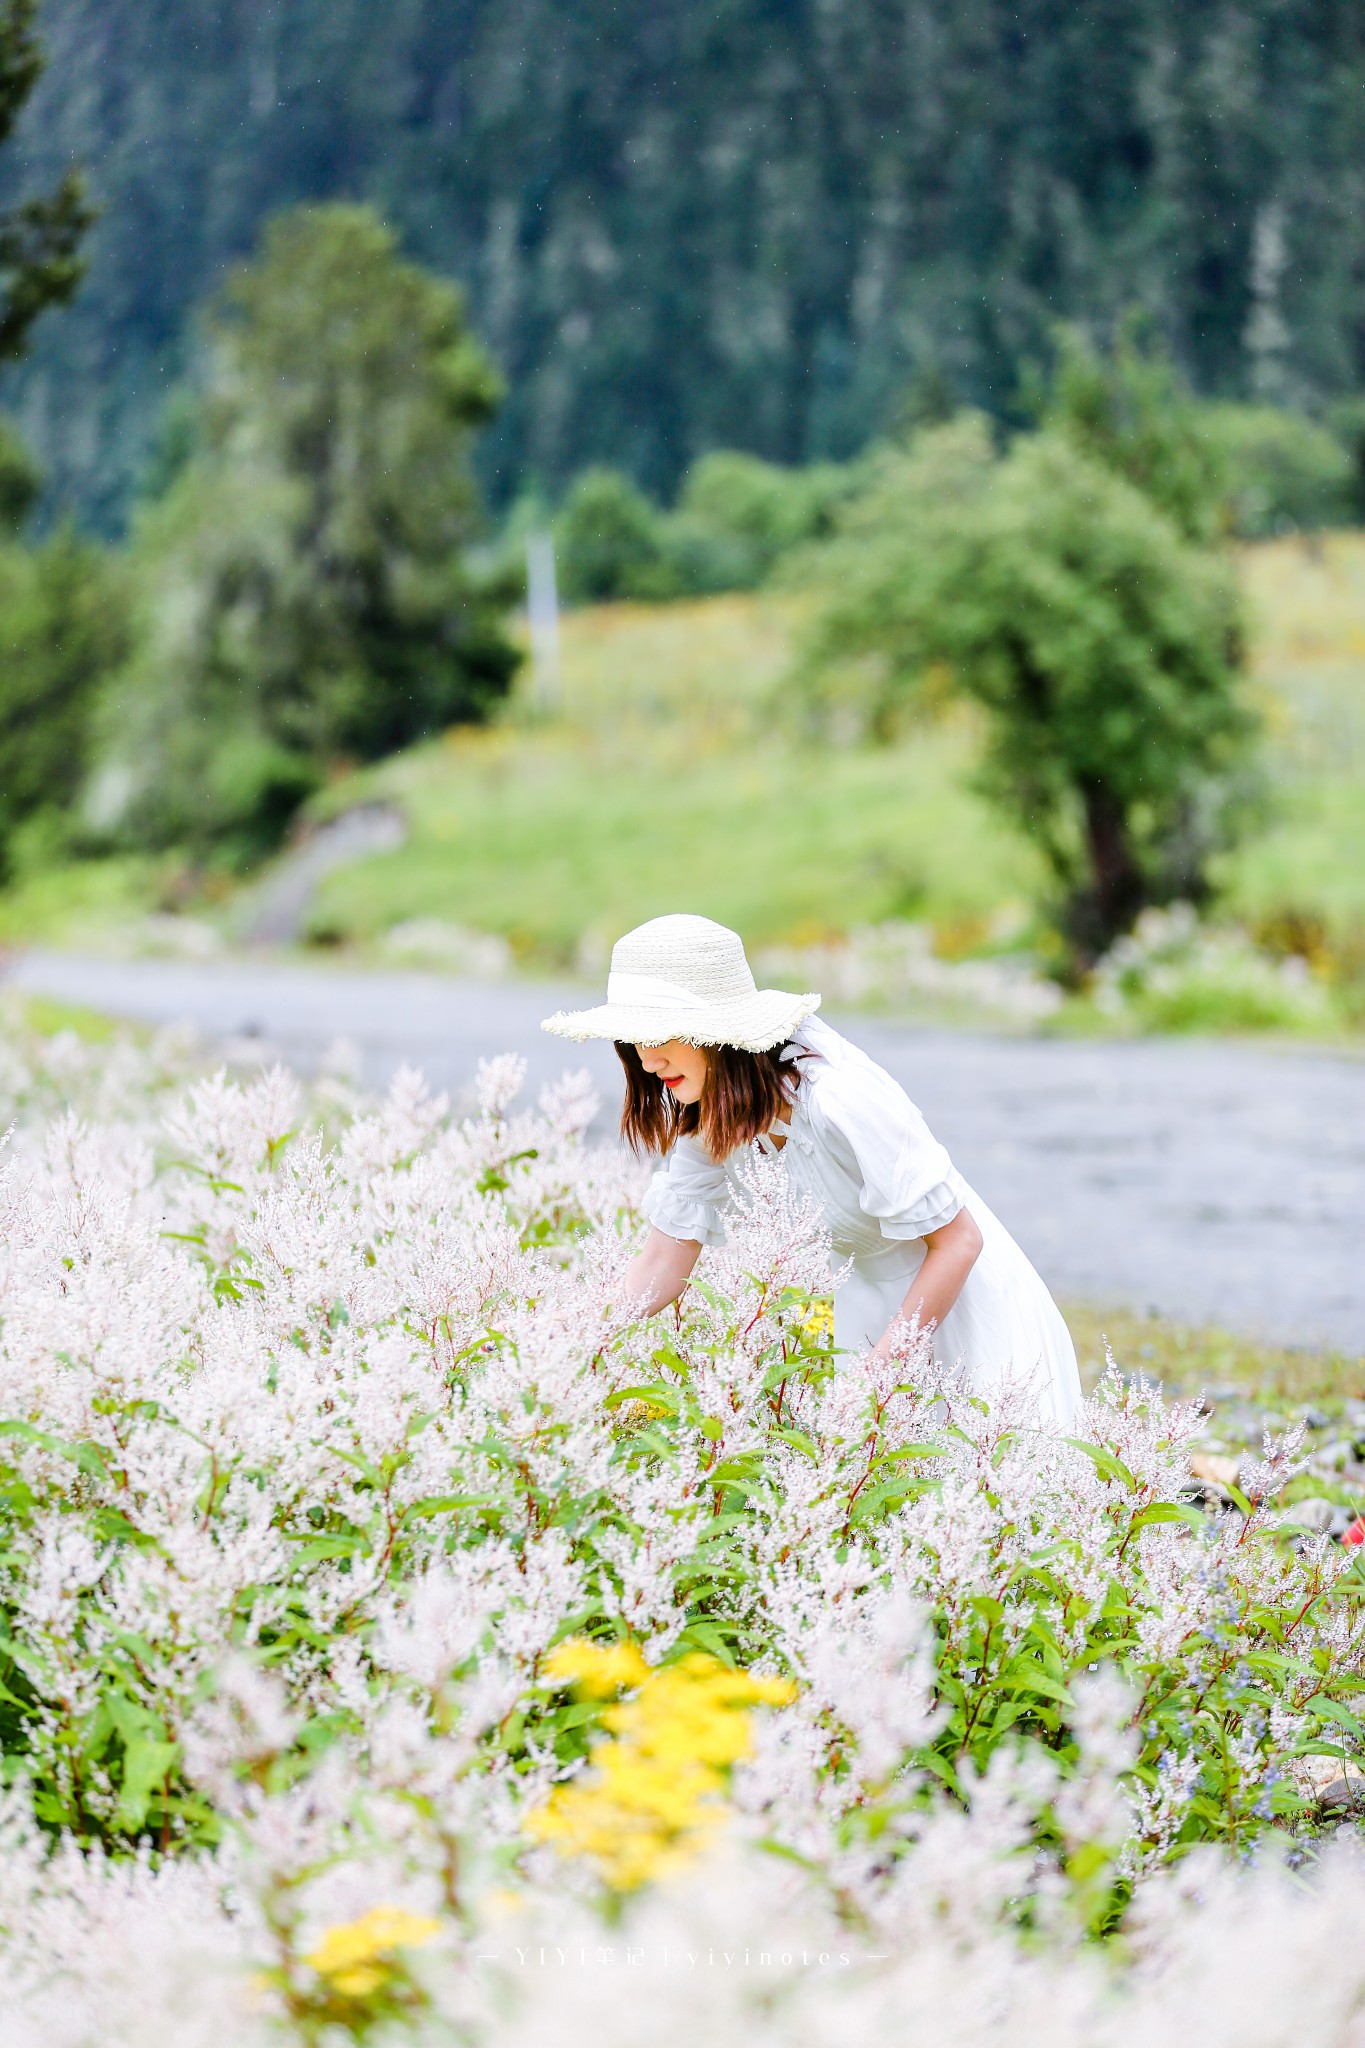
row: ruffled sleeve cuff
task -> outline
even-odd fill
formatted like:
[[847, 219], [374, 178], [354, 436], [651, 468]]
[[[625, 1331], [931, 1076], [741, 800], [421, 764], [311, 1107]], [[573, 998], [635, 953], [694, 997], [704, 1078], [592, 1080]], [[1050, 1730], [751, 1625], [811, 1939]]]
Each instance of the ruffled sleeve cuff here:
[[705, 1201], [685, 1197], [667, 1185], [667, 1174], [655, 1175], [642, 1203], [643, 1213], [652, 1226], [674, 1239], [696, 1241], [707, 1247], [721, 1245], [725, 1238], [724, 1228], [714, 1207]]
[[655, 1174], [641, 1204], [646, 1220], [670, 1238], [700, 1242], [706, 1248], [725, 1243], [724, 1209], [729, 1195], [723, 1170], [688, 1139], [681, 1139], [670, 1155], [667, 1165]]
[[965, 1206], [965, 1189], [957, 1170], [949, 1168], [946, 1176], [921, 1192], [909, 1204], [886, 1211], [873, 1210], [883, 1236], [896, 1240], [922, 1239], [952, 1222]]

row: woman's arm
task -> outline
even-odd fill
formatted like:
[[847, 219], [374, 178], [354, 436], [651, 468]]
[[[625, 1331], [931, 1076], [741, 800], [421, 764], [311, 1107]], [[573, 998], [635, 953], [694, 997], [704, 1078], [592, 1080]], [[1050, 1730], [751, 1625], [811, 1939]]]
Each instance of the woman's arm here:
[[[968, 1210], [963, 1208], [947, 1225], [925, 1236], [926, 1255], [898, 1313], [909, 1324], [917, 1318], [919, 1329], [926, 1332], [942, 1321], [955, 1304], [983, 1245], [982, 1233]], [[875, 1348], [873, 1357], [886, 1358], [896, 1347], [891, 1343], [892, 1330], [887, 1330]]]
[[692, 1272], [702, 1249], [700, 1241], [674, 1238], [652, 1227], [644, 1245], [626, 1269], [617, 1292], [618, 1300], [644, 1304], [639, 1313], [652, 1314], [676, 1301]]

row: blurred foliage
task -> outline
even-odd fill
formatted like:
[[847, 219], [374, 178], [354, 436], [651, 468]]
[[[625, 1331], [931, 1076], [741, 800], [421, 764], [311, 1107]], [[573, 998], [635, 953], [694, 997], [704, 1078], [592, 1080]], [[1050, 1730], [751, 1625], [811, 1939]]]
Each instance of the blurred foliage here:
[[[126, 591], [116, 564], [94, 547], [63, 530], [36, 549], [12, 540], [0, 542], [0, 872], [8, 875], [15, 865], [39, 864], [60, 855], [69, 841], [68, 813], [87, 768], [92, 713], [98, 692], [128, 652]], [[0, 500], [9, 474], [21, 475], [20, 465], [7, 463], [8, 443], [0, 437]]]
[[691, 595], [759, 587], [782, 557], [806, 542], [825, 537], [832, 531], [837, 508], [857, 490], [857, 465], [816, 464], [794, 471], [734, 450], [720, 450], [701, 458], [689, 471], [666, 533], [666, 547], [681, 589]]
[[566, 602], [575, 603], [635, 598], [666, 598], [677, 594], [664, 554], [661, 515], [634, 483], [618, 471], [599, 466], [585, 471], [572, 486], [554, 525], [559, 591]]
[[472, 577], [464, 556], [480, 522], [468, 455], [473, 434], [493, 412], [500, 390], [487, 358], [469, 332], [457, 292], [398, 257], [391, 233], [368, 210], [336, 206], [283, 215], [269, 226], [258, 258], [229, 279], [207, 318], [210, 360], [192, 423], [163, 493], [141, 517], [134, 552], [140, 595], [138, 650], [104, 706], [101, 765], [86, 806], [91, 829], [136, 844], [228, 842], [247, 856], [276, 841], [300, 802], [339, 761], [372, 759], [453, 721], [482, 718], [507, 688], [518, 657], [501, 630], [502, 596]]
[[782, 465], [846, 458], [890, 426], [909, 381], [1013, 419], [1022, 363], [1046, 355], [1057, 316], [1103, 324], [1134, 299], [1147, 308], [1200, 392], [1317, 407], [1365, 382], [1365, 130], [1359, 116], [1365, 61], [1358, 0], [1237, 0], [1177, 9], [1167, 0], [1032, 0], [1018, 9], [983, 0], [766, 4], [766, 0], [408, 0], [380, 10], [361, 0], [43, 0], [51, 67], [32, 98], [19, 140], [33, 179], [54, 184], [74, 158], [86, 163], [104, 206], [81, 299], [22, 376], [22, 420], [61, 498], [116, 524], [145, 465], [165, 389], [184, 373], [188, 315], [276, 209], [341, 194], [378, 203], [416, 257], [469, 285], [474, 323], [505, 372], [510, 390], [486, 448], [500, 502], [533, 476], [556, 498], [582, 469], [607, 461], [667, 503], [701, 450], [741, 446]]
[[1161, 506], [1057, 426], [1019, 439], [999, 458], [981, 420], [969, 416], [916, 436], [906, 450], [886, 450], [872, 486], [844, 513], [838, 537], [802, 573], [818, 573], [829, 594], [808, 637], [803, 674], [805, 699], [825, 713], [887, 730], [906, 701], [951, 684], [967, 692], [989, 716], [984, 772], [989, 788], [1044, 851], [1064, 895], [1064, 924], [1080, 961], [1092, 960], [1149, 903], [1202, 895], [1208, 855], [1225, 836], [1253, 728], [1237, 690], [1241, 651], [1239, 604], [1229, 565], [1195, 545]]
[[1227, 403], [1202, 407], [1202, 427], [1218, 466], [1225, 523], [1238, 538], [1258, 539], [1293, 531], [1308, 532], [1359, 522], [1363, 511], [1355, 465], [1347, 439], [1324, 424], [1278, 408]]
[[1077, 327], [1060, 327], [1056, 335], [1056, 357], [1049, 385], [1033, 401], [1043, 425], [1071, 441], [1083, 454], [1125, 478], [1158, 506], [1189, 540], [1208, 542], [1218, 532], [1223, 480], [1216, 451], [1201, 427], [1204, 410], [1188, 391], [1167, 354], [1130, 315], [1109, 350], [1102, 350]]
[[[45, 310], [69, 302], [86, 272], [82, 244], [96, 216], [87, 199], [85, 181], [79, 172], [67, 165], [46, 194], [31, 194], [0, 214], [0, 361], [16, 362], [27, 353], [32, 325]], [[2, 0], [0, 7], [0, 147], [10, 139], [44, 71], [46, 59], [35, 29], [39, 0]]]
[[[797, 546], [832, 532], [835, 512], [857, 489], [858, 465], [823, 464], [792, 470], [731, 449], [703, 456], [688, 473], [674, 510], [662, 511], [623, 473], [602, 466], [588, 470], [571, 485], [554, 525], [560, 593], [570, 604], [618, 600], [664, 601], [758, 588], [779, 560]], [[508, 526], [519, 533], [526, 516], [518, 505]]]
[[[1048, 375], [1029, 370], [1019, 402], [1024, 413], [1144, 492], [1191, 542], [1206, 546], [1226, 537], [1257, 538], [1348, 523], [1357, 513], [1357, 481], [1346, 407], [1337, 408], [1334, 428], [1279, 407], [1200, 400], [1189, 388], [1148, 322], [1130, 315], [1106, 349], [1075, 325], [1055, 328]], [[715, 450], [691, 465], [672, 510], [660, 508], [622, 471], [597, 465], [575, 479], [553, 521], [534, 493], [518, 498], [505, 527], [505, 554], [517, 562], [527, 526], [550, 523], [555, 534], [561, 596], [569, 603], [672, 600], [760, 587], [792, 552], [834, 533], [841, 513], [874, 480], [884, 450], [902, 446], [926, 425], [944, 425], [958, 409], [941, 378], [912, 379], [900, 409], [900, 434], [852, 461], [789, 468], [734, 449]]]
[[1191, 540], [1206, 543], [1225, 533], [1249, 540], [1349, 523], [1360, 514], [1345, 412], [1337, 415], [1338, 431], [1281, 406], [1202, 401], [1193, 394], [1147, 322], [1130, 316], [1106, 351], [1076, 327], [1059, 328], [1051, 383], [1033, 401], [1043, 423], [1068, 436], [1082, 450], [1127, 478], [1163, 509]]

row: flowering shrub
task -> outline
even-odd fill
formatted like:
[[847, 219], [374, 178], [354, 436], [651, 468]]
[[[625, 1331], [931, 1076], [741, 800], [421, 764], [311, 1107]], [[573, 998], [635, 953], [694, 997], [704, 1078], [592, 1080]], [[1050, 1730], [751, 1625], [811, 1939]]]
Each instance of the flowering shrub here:
[[[879, 924], [856, 927], [842, 939], [823, 944], [771, 946], [756, 955], [756, 969], [763, 978], [784, 986], [821, 988], [829, 1001], [865, 1008], [889, 1008], [1033, 1027], [1056, 1015], [1065, 1000], [1058, 984], [1044, 976], [1030, 958], [1007, 952], [981, 959], [945, 959], [936, 952], [933, 929], [923, 922], [888, 920]], [[1012, 936], [1010, 921], [1002, 922], [1001, 937]]]
[[[378, 1104], [271, 1075], [187, 1080], [166, 1054], [14, 1050], [4, 1078], [19, 1114], [0, 1188], [0, 1687], [7, 1793], [0, 1817], [0, 1977], [7, 2043], [348, 2037], [528, 2042], [564, 2022], [627, 2039], [609, 1964], [594, 1961], [562, 1995], [526, 1964], [533, 1952], [625, 1944], [654, 1988], [653, 2039], [696, 2038], [696, 1987], [670, 1990], [659, 1953], [711, 1949], [829, 1959], [713, 1983], [703, 2002], [714, 2039], [914, 2038], [932, 2011], [949, 2041], [985, 2038], [984, 2006], [1091, 2041], [1160, 2011], [1182, 1974], [1189, 1899], [1234, 1948], [1242, 1925], [1285, 1922], [1304, 1987], [1363, 1880], [1344, 1872], [1291, 1912], [1272, 1872], [1236, 1881], [1207, 1857], [1310, 1843], [1320, 1776], [1360, 1745], [1365, 1643], [1360, 1553], [1294, 1532], [1274, 1507], [1296, 1466], [1294, 1437], [1245, 1462], [1219, 1513], [1185, 1498], [1200, 1414], [1110, 1373], [1070, 1439], [1035, 1428], [1023, 1398], [988, 1405], [917, 1355], [886, 1366], [831, 1357], [823, 1233], [776, 1163], [755, 1160], [726, 1248], [709, 1254], [677, 1315], [640, 1323], [619, 1294], [642, 1178], [632, 1163], [582, 1141], [596, 1106], [582, 1077], [517, 1111], [518, 1061], [481, 1068], [478, 1114], [460, 1123], [408, 1072]], [[1116, 1926], [1144, 1965], [1112, 2006]], [[92, 1114], [49, 1113], [63, 1091]]]
[[1133, 931], [1115, 943], [1094, 970], [1088, 993], [1102, 1016], [1147, 1030], [1327, 1029], [1334, 1022], [1331, 996], [1303, 959], [1293, 955], [1277, 959], [1258, 949], [1240, 929], [1203, 926], [1191, 904], [1178, 903], [1167, 909], [1148, 908], [1141, 914]]

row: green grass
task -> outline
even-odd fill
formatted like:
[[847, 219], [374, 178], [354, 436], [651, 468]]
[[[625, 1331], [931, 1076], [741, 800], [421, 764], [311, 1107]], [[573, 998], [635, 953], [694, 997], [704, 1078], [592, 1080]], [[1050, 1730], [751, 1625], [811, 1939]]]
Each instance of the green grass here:
[[781, 730], [772, 699], [789, 657], [795, 606], [788, 600], [726, 598], [664, 609], [626, 606], [576, 614], [564, 622], [564, 714], [552, 722], [536, 720], [520, 702], [493, 731], [458, 733], [380, 766], [347, 792], [397, 799], [408, 816], [412, 835], [402, 848], [336, 872], [319, 892], [311, 921], [316, 935], [367, 941], [406, 917], [439, 917], [503, 934], [528, 964], [560, 966], [570, 961], [584, 935], [602, 942], [646, 917], [686, 907], [737, 926], [753, 941], [827, 937], [862, 921], [914, 915], [970, 926], [1004, 903], [1022, 903], [1042, 879], [1036, 856], [968, 787], [975, 750], [974, 729], [962, 716], [923, 723], [891, 748], [814, 749]]
[[1248, 841], [1226, 865], [1221, 877], [1231, 909], [1253, 919], [1270, 923], [1290, 913], [1321, 922], [1340, 943], [1365, 934], [1365, 535], [1350, 533], [1272, 542], [1246, 551], [1246, 580], [1253, 637], [1253, 680], [1268, 726], [1273, 808], [1270, 829]]
[[1330, 1410], [1343, 1400], [1365, 1396], [1365, 1357], [1312, 1349], [1270, 1345], [1214, 1327], [1189, 1327], [1156, 1315], [1067, 1303], [1063, 1309], [1076, 1346], [1084, 1385], [1091, 1387], [1104, 1371], [1106, 1340], [1123, 1372], [1140, 1373], [1160, 1382], [1171, 1395], [1189, 1396], [1231, 1388], [1272, 1410], [1288, 1413], [1311, 1405]]
[[22, 942], [41, 943], [78, 948], [96, 941], [109, 929], [144, 915], [155, 901], [162, 864], [132, 856], [123, 858], [64, 863], [23, 872], [0, 894], [0, 946]]

